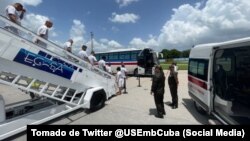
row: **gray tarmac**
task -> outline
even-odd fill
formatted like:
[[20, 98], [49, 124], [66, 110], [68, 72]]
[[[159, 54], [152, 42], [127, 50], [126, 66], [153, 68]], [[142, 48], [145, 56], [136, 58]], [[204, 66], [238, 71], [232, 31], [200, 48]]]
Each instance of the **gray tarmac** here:
[[[97, 111], [90, 113], [81, 110], [70, 114], [55, 120], [46, 124], [55, 125], [205, 125], [209, 124], [209, 119], [207, 116], [201, 115], [196, 111], [192, 101], [188, 94], [188, 90], [187, 85], [188, 82], [187, 77], [187, 71], [178, 71], [179, 84], [178, 91], [179, 101], [179, 105], [178, 109], [173, 109], [168, 105], [171, 101], [170, 91], [168, 86], [167, 79], [166, 80], [165, 92], [164, 97], [164, 102], [166, 113], [163, 119], [157, 118], [154, 116], [156, 113], [156, 109], [153, 96], [150, 93], [152, 83], [151, 78], [140, 78], [140, 82], [141, 87], [138, 87], [139, 82], [137, 78], [131, 77], [127, 79], [127, 90], [128, 94], [123, 94], [112, 98], [106, 102], [105, 106], [101, 109]], [[4, 97], [6, 103], [8, 104], [17, 101], [21, 99], [29, 99], [29, 95], [26, 94], [17, 89], [14, 89], [11, 87], [0, 84], [0, 92]], [[26, 135], [25, 133], [13, 138], [13, 140], [22, 141], [26, 140]], [[8, 94], [8, 98], [4, 96]], [[167, 71], [164, 72], [167, 74]]]

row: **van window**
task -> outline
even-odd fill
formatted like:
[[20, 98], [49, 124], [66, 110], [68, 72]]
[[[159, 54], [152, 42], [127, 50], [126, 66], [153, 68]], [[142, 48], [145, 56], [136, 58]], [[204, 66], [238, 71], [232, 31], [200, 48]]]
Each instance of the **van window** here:
[[198, 62], [194, 60], [192, 60], [191, 62], [190, 60], [189, 67], [189, 72], [193, 75], [197, 75], [197, 64]]
[[198, 70], [197, 74], [200, 75], [204, 75], [205, 73], [205, 64], [203, 63], [199, 63], [198, 66]]
[[230, 70], [231, 72], [231, 68], [232, 64], [231, 66], [232, 61], [231, 58], [220, 58], [216, 60], [216, 64], [219, 65], [221, 65], [225, 71], [229, 72]]
[[202, 59], [190, 59], [189, 61], [189, 65], [188, 74], [203, 80], [206, 81], [207, 81], [208, 69], [208, 60]]

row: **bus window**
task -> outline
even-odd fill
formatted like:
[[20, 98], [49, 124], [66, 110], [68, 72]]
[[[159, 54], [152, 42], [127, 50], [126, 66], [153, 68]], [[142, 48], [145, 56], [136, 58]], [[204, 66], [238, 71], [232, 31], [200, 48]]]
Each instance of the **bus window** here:
[[130, 52], [124, 52], [119, 54], [120, 60], [130, 60]]
[[139, 53], [138, 51], [133, 51], [131, 54], [131, 59], [132, 61], [136, 61], [137, 59], [137, 57]]
[[99, 60], [100, 60], [100, 55], [95, 55], [96, 59]]
[[119, 60], [125, 60], [125, 53], [123, 52], [124, 53], [120, 53], [119, 56]]
[[99, 60], [101, 60], [103, 56], [105, 56], [107, 61], [109, 58], [109, 54], [105, 53], [106, 54], [99, 54]]
[[126, 53], [124, 57], [125, 60], [130, 60], [130, 53], [132, 52], [126, 52]]
[[159, 63], [159, 61], [156, 53], [154, 51], [153, 54], [153, 62], [154, 64], [152, 65], [158, 65]]
[[113, 53], [110, 53], [108, 59], [109, 60], [114, 60]]
[[119, 58], [119, 54], [117, 53], [113, 53], [113, 60], [118, 60]]

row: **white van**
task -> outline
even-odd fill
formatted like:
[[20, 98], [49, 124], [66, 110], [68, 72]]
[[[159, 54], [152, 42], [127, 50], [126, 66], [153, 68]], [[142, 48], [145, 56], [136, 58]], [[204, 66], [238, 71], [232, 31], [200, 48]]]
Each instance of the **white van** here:
[[234, 40], [226, 42], [209, 44], [198, 45], [191, 49], [189, 60], [188, 79], [188, 86], [189, 94], [194, 101], [197, 110], [202, 113], [207, 113], [214, 116], [224, 124], [250, 124], [250, 38], [244, 38], [242, 39]]

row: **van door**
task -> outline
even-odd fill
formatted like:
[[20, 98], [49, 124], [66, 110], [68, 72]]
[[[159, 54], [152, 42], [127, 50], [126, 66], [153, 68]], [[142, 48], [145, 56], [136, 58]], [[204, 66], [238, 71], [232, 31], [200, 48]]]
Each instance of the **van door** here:
[[213, 105], [215, 113], [227, 123], [232, 124], [250, 124], [250, 82], [249, 84], [250, 76], [250, 46], [246, 46], [244, 47], [238, 47], [219, 49], [215, 52], [214, 58], [213, 69], [213, 85], [214, 87], [213, 94], [214, 92]]
[[188, 81], [189, 95], [207, 112], [211, 112], [209, 111], [210, 107], [210, 91], [208, 91], [210, 84], [208, 83], [209, 61], [208, 59], [204, 59], [190, 58], [189, 60], [188, 77]]

